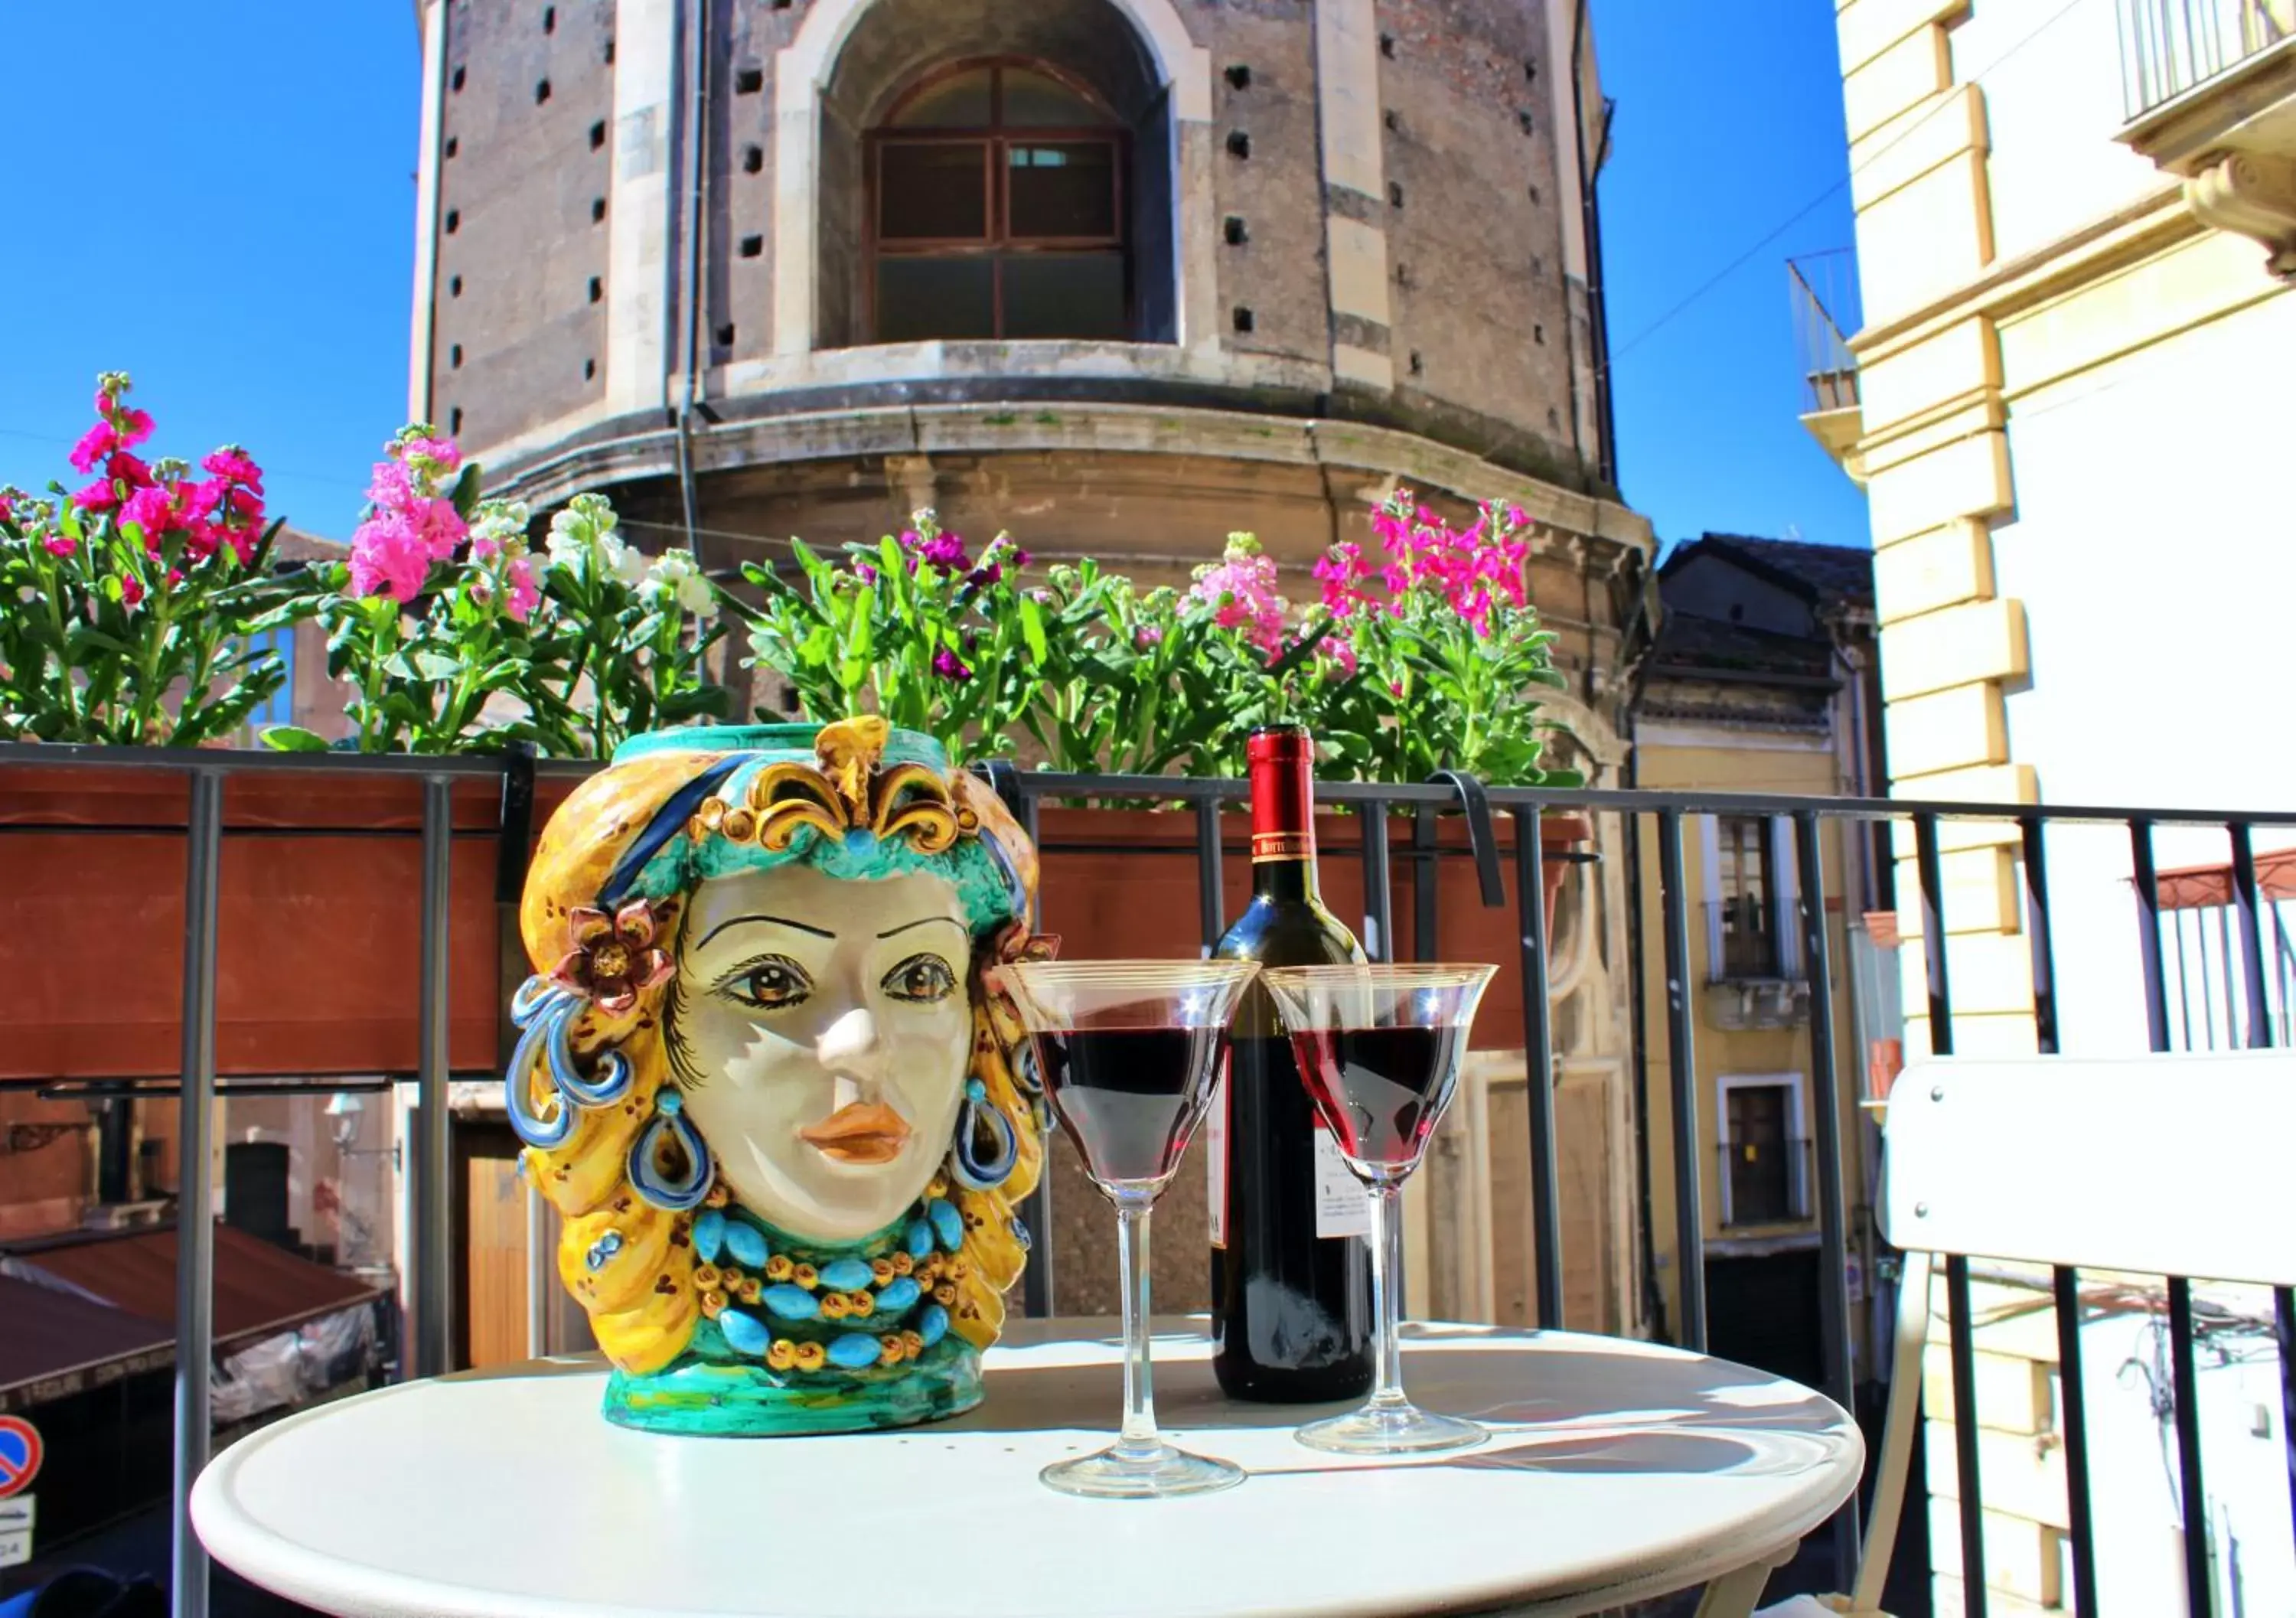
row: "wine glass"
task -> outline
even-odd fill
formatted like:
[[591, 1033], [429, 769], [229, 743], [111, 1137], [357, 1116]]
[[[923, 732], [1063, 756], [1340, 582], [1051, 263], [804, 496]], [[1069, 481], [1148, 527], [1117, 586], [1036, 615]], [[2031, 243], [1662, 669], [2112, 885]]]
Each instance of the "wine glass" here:
[[1205, 1108], [1228, 1042], [1228, 1025], [1242, 991], [1260, 968], [1253, 962], [1103, 961], [1013, 964], [997, 971], [1031, 1037], [1046, 1094], [1092, 1179], [1116, 1207], [1119, 1224], [1125, 1407], [1119, 1441], [1104, 1450], [1047, 1466], [1041, 1481], [1063, 1493], [1102, 1498], [1159, 1498], [1205, 1492], [1234, 1485], [1245, 1474], [1231, 1462], [1180, 1451], [1160, 1436], [1153, 1414], [1149, 1326], [1149, 1216], [1153, 1203], [1168, 1184]]
[[1344, 964], [1268, 969], [1261, 975], [1293, 1045], [1301, 1078], [1350, 1170], [1365, 1184], [1370, 1210], [1376, 1335], [1374, 1391], [1361, 1409], [1301, 1427], [1296, 1436], [1312, 1448], [1349, 1454], [1390, 1455], [1458, 1449], [1481, 1441], [1487, 1431], [1474, 1422], [1419, 1410], [1403, 1392], [1399, 1363], [1400, 1187], [1419, 1164], [1426, 1145], [1454, 1093], [1474, 1010], [1496, 968], [1488, 965]]

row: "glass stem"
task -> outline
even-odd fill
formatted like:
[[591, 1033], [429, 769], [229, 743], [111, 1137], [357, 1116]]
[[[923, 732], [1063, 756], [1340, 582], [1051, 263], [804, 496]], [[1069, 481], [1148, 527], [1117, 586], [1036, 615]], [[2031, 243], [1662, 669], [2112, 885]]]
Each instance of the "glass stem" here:
[[1124, 1346], [1123, 1373], [1125, 1411], [1116, 1453], [1125, 1459], [1148, 1460], [1164, 1450], [1154, 1414], [1151, 1362], [1149, 1220], [1152, 1204], [1149, 1196], [1119, 1191], [1115, 1198], [1119, 1227], [1120, 1286]]
[[1402, 1386], [1399, 1334], [1403, 1261], [1400, 1187], [1393, 1182], [1367, 1185], [1373, 1266], [1374, 1310], [1376, 1325], [1374, 1384], [1369, 1405], [1380, 1409], [1402, 1409], [1409, 1405]]

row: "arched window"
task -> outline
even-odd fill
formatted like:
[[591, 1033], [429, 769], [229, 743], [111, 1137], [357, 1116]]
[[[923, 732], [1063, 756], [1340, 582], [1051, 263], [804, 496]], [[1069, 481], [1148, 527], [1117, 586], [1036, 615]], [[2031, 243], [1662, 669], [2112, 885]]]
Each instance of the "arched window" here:
[[1135, 324], [1125, 185], [1129, 134], [1100, 98], [1041, 62], [999, 59], [961, 62], [927, 74], [901, 94], [868, 140], [869, 324], [877, 342], [941, 339], [1125, 339]]

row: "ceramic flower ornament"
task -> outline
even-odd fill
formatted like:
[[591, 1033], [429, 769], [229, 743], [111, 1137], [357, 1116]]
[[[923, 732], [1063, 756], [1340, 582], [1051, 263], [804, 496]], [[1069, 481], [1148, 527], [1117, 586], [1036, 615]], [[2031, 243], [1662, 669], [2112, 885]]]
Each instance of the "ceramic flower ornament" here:
[[1044, 1103], [1016, 1017], [981, 981], [984, 968], [1050, 949], [1024, 927], [1037, 866], [1033, 848], [989, 790], [948, 766], [936, 743], [865, 717], [833, 725], [681, 730], [636, 739], [558, 811], [543, 836], [524, 894], [521, 930], [537, 969], [512, 1005], [521, 1035], [505, 1078], [508, 1113], [528, 1146], [524, 1165], [565, 1218], [559, 1268], [612, 1364], [605, 1414], [622, 1425], [668, 1431], [747, 1433], [834, 1432], [915, 1422], [967, 1409], [980, 1398], [980, 1351], [995, 1339], [1029, 1239], [1014, 1210], [1040, 1172]]

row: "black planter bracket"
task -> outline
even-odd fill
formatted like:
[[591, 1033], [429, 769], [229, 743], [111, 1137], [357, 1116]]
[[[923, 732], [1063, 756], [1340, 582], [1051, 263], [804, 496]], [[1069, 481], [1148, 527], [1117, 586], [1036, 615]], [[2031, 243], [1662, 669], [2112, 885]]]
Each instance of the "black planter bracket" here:
[[1467, 821], [1471, 853], [1474, 861], [1482, 904], [1487, 908], [1501, 908], [1505, 900], [1491, 809], [1485, 785], [1477, 778], [1460, 771], [1447, 769], [1430, 776], [1430, 784], [1447, 784], [1457, 793], [1460, 808]]

